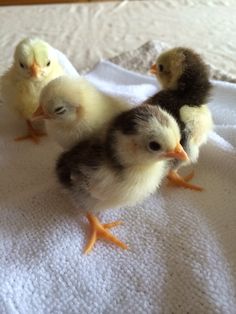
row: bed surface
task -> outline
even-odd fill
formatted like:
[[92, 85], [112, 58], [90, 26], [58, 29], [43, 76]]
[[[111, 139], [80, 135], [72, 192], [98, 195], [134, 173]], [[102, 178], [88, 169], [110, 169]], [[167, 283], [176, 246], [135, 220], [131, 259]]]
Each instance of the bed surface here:
[[1, 53], [0, 64], [1, 73], [11, 61], [14, 46], [22, 37], [32, 35], [41, 37], [65, 53], [79, 70], [93, 66], [101, 58], [109, 58], [127, 50], [134, 49], [151, 40], [158, 40], [173, 45], [187, 45], [203, 53], [209, 63], [226, 72], [236, 76], [235, 58], [236, 54], [236, 4], [234, 0], [210, 0], [206, 1], [188, 0], [167, 0], [163, 1], [120, 1], [95, 3], [31, 6], [0, 7], [0, 19], [1, 23], [0, 36], [0, 49]]

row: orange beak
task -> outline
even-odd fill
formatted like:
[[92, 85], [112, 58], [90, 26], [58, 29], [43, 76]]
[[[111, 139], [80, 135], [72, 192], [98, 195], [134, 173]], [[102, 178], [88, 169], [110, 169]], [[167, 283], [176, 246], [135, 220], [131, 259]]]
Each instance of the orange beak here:
[[42, 105], [39, 105], [39, 106], [35, 112], [33, 114], [31, 119], [33, 120], [46, 119], [50, 119], [49, 115], [46, 114], [43, 109]]
[[32, 63], [34, 64], [30, 67], [30, 72], [32, 77], [38, 77], [38, 76], [40, 72], [40, 68], [36, 63]]
[[155, 74], [156, 76], [157, 72], [157, 68], [156, 64], [153, 64], [150, 69], [150, 71], [149, 69], [150, 73]]
[[164, 154], [164, 157], [168, 158], [172, 158], [180, 160], [187, 160], [189, 159], [187, 154], [180, 143], [179, 143], [173, 151], [170, 151]]

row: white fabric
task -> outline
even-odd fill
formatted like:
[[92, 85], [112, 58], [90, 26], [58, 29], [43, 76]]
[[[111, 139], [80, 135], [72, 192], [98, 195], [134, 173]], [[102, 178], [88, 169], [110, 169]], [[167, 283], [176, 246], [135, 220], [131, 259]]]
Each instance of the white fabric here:
[[[105, 223], [116, 219], [124, 221], [124, 225], [113, 229], [113, 233], [129, 245], [130, 250], [124, 251], [108, 243], [99, 241], [90, 255], [84, 256], [82, 252], [86, 241], [87, 229], [87, 222], [74, 210], [66, 195], [62, 194], [54, 174], [54, 164], [60, 150], [56, 144], [45, 138], [39, 146], [29, 143], [14, 143], [13, 138], [17, 131], [21, 131], [14, 125], [10, 126], [0, 107], [0, 165], [1, 169], [0, 190], [0, 308], [1, 314], [30, 313], [154, 313], [235, 313], [236, 235], [236, 113], [235, 105], [236, 95], [236, 85], [220, 82], [214, 82], [214, 95], [210, 104], [216, 125], [207, 145], [202, 149], [199, 162], [195, 167], [196, 174], [194, 182], [203, 186], [206, 190], [201, 193], [166, 186], [165, 181], [160, 190], [142, 204], [135, 207], [108, 211], [99, 216]], [[156, 86], [153, 78], [130, 73], [104, 61], [87, 77], [103, 90], [125, 95], [136, 101], [142, 100], [155, 90]]]
[[59, 62], [63, 69], [64, 69], [65, 73], [65, 74], [70, 76], [75, 77], [75, 78], [80, 76], [78, 72], [69, 60], [67, 56], [59, 50], [55, 48], [54, 49], [55, 51]]

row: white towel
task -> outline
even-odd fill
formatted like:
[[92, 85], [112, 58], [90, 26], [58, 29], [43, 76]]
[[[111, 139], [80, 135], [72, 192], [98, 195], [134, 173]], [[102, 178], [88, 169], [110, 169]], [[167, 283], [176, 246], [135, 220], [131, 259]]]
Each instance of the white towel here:
[[[82, 254], [87, 234], [87, 222], [78, 215], [56, 182], [54, 171], [55, 161], [60, 150], [58, 145], [45, 138], [39, 146], [29, 143], [14, 143], [13, 138], [16, 133], [16, 127], [10, 126], [0, 110], [0, 171], [0, 313], [4, 314], [78, 313], [141, 313], [197, 313], [236, 313], [235, 285], [236, 265], [236, 85], [214, 81], [214, 94], [210, 105], [216, 125], [215, 130], [211, 135], [207, 145], [201, 151], [199, 162], [195, 167], [196, 175], [193, 181], [206, 189], [202, 193], [176, 188], [167, 187], [164, 181], [161, 189], [143, 203], [131, 208], [105, 211], [101, 216], [102, 221], [107, 222], [117, 219], [123, 221], [124, 225], [115, 228], [111, 231], [129, 246], [129, 250], [124, 251], [107, 242], [99, 241], [90, 255], [86, 256]], [[129, 72], [107, 62], [101, 62], [87, 77], [102, 89], [140, 102], [157, 89], [155, 79]]]
[[54, 48], [55, 51], [60, 64], [64, 70], [66, 74], [70, 76], [75, 77], [75, 78], [80, 76], [78, 72], [74, 67], [67, 57], [60, 51], [59, 50]]

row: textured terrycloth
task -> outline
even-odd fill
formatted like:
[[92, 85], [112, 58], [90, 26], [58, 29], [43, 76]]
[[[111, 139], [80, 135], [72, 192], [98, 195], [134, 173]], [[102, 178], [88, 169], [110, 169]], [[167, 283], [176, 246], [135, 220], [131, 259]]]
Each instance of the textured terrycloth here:
[[[87, 229], [87, 222], [75, 212], [67, 198], [61, 191], [54, 174], [54, 165], [60, 148], [48, 139], [44, 139], [39, 146], [29, 143], [15, 143], [12, 139], [16, 131], [16, 126], [7, 121], [0, 108], [0, 165], [1, 169], [0, 188], [0, 308], [1, 314], [30, 313], [106, 313], [192, 313], [235, 313], [236, 233], [236, 86], [228, 83], [214, 82], [214, 95], [210, 104], [216, 125], [215, 132], [211, 134], [208, 144], [201, 151], [199, 163], [195, 166], [196, 174], [194, 182], [203, 186], [206, 190], [201, 193], [175, 188], [168, 188], [164, 181], [161, 189], [143, 203], [131, 208], [107, 211], [100, 216], [104, 222], [121, 219], [125, 224], [112, 230], [118, 237], [129, 245], [130, 249], [125, 251], [101, 241], [97, 243], [93, 252], [87, 256], [82, 255]], [[136, 101], [141, 101], [156, 89], [155, 79], [130, 73], [108, 63], [102, 63], [87, 77], [103, 89], [125, 95]]]

